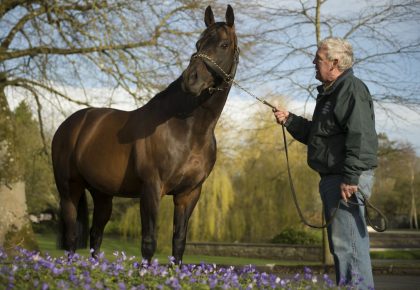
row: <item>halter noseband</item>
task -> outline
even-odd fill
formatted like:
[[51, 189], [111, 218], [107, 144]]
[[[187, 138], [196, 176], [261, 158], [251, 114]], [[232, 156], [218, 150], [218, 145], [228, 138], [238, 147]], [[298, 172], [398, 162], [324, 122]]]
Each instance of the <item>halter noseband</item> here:
[[234, 55], [233, 64], [231, 68], [231, 70], [229, 74], [224, 71], [217, 63], [215, 60], [214, 60], [209, 56], [203, 53], [195, 53], [192, 58], [199, 58], [201, 59], [207, 64], [211, 67], [215, 67], [217, 68], [215, 71], [218, 75], [222, 77], [224, 82], [228, 83], [232, 83], [234, 76], [235, 75], [237, 66], [239, 62], [239, 56], [240, 50], [238, 46], [236, 46]]

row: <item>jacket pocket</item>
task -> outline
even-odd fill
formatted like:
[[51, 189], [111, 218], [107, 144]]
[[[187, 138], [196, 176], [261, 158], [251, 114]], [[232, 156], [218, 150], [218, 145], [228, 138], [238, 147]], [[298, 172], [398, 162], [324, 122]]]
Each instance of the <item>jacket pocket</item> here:
[[343, 168], [344, 158], [345, 160], [345, 149], [344, 145], [345, 141], [345, 137], [344, 134], [340, 134], [332, 136], [331, 135], [328, 139], [327, 146], [327, 165], [330, 170], [336, 172], [341, 172]]
[[328, 163], [327, 165], [328, 157], [328, 151], [327, 138], [322, 136], [317, 135], [312, 137], [308, 145], [308, 163], [312, 169], [322, 173], [328, 173]]

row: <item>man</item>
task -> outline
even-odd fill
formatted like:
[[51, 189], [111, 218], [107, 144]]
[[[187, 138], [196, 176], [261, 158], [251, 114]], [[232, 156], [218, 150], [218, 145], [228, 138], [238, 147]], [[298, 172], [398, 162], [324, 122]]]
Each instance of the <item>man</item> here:
[[334, 258], [337, 284], [357, 283], [360, 288], [366, 289], [373, 288], [373, 281], [369, 249], [369, 239], [364, 216], [364, 207], [360, 205], [364, 197], [370, 197], [373, 180], [373, 170], [377, 165], [377, 149], [378, 145], [372, 99], [368, 89], [364, 83], [353, 75], [353, 52], [350, 43], [343, 39], [337, 38], [327, 38], [319, 43], [316, 55], [313, 61], [315, 65], [316, 77], [323, 84], [317, 88], [319, 93], [317, 97], [315, 110], [311, 121], [281, 109], [273, 110], [278, 123], [284, 124], [288, 131], [294, 138], [308, 146], [308, 153], [307, 160], [310, 167], [319, 173], [321, 177], [319, 188], [322, 201], [324, 205], [326, 220], [334, 219], [327, 229], [331, 253]]

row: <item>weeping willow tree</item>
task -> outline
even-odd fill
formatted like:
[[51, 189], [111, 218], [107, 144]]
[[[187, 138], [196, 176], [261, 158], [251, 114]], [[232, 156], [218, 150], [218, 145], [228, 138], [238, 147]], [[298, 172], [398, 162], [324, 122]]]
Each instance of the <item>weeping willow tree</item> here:
[[139, 203], [137, 203], [127, 208], [120, 221], [119, 226], [120, 231], [124, 238], [128, 238], [127, 237], [139, 239], [141, 236], [140, 214], [140, 210]]
[[[235, 212], [232, 216], [241, 216], [245, 225], [242, 232], [235, 239], [245, 242], [266, 242], [287, 226], [301, 225], [291, 198], [282, 138], [281, 127], [275, 123], [271, 112], [266, 108], [262, 108], [249, 118], [249, 128], [243, 130], [244, 146], [238, 151], [237, 158], [241, 159], [241, 170], [236, 174], [234, 182], [236, 191], [235, 202]], [[317, 191], [317, 175], [306, 165], [306, 147], [298, 142], [289, 142], [293, 139], [287, 135], [289, 141], [288, 146], [293, 178], [301, 207], [310, 219], [320, 216], [321, 209]], [[282, 100], [278, 96], [276, 100]]]
[[229, 227], [227, 227], [230, 210], [234, 202], [235, 192], [231, 180], [231, 173], [221, 164], [215, 167], [207, 180], [204, 184], [201, 197], [195, 210], [192, 215], [190, 223], [190, 231], [189, 236], [191, 240], [198, 241], [224, 241], [230, 236]]
[[[195, 241], [229, 241], [232, 235], [231, 230], [233, 228], [228, 226], [229, 215], [234, 199], [235, 195], [229, 172], [222, 166], [216, 166], [204, 184], [201, 197], [192, 215], [189, 225], [189, 235], [188, 240]], [[166, 252], [170, 250], [173, 230], [173, 203], [170, 195], [162, 198], [159, 210], [158, 235], [158, 251], [162, 251]], [[122, 216], [119, 223], [119, 230], [124, 238], [129, 238], [140, 239], [141, 235], [141, 225], [139, 204], [137, 203], [128, 207]]]

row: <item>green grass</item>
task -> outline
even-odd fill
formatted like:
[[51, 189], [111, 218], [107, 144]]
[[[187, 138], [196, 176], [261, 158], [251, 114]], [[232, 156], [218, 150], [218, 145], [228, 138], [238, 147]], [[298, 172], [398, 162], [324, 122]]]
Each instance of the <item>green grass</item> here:
[[[298, 261], [276, 260], [249, 258], [216, 256], [194, 255], [184, 255], [183, 262], [188, 264], [192, 263], [196, 264], [202, 262], [220, 265], [247, 265], [251, 264], [256, 266], [273, 265], [291, 266], [296, 265], [308, 266], [321, 265], [321, 262], [308, 262]], [[140, 241], [130, 240], [125, 240], [121, 238], [110, 236], [104, 236], [104, 237], [101, 249], [105, 254], [106, 258], [110, 260], [114, 259], [113, 253], [116, 251], [122, 252], [123, 250], [127, 256], [132, 256], [141, 257], [140, 250]], [[390, 260], [420, 260], [420, 250], [389, 250], [379, 251], [375, 250], [371, 251], [371, 259]], [[36, 236], [41, 252], [48, 253], [52, 256], [57, 257], [63, 255], [64, 251], [56, 249], [56, 239], [54, 234], [37, 234]], [[162, 263], [166, 263], [170, 254], [170, 251], [163, 251], [155, 254], [154, 258], [156, 258]], [[82, 255], [86, 256], [90, 255], [88, 249], [81, 249], [76, 252]]]
[[[140, 246], [136, 245], [134, 241], [126, 241], [123, 239], [119, 239], [105, 236], [102, 244], [101, 251], [105, 251], [107, 259], [112, 259], [113, 255], [112, 254], [116, 251], [122, 252], [123, 250], [127, 256], [138, 256], [140, 250]], [[51, 256], [56, 257], [63, 255], [64, 251], [56, 248], [56, 236], [53, 234], [36, 234], [37, 241], [41, 252], [45, 253], [49, 253]], [[85, 256], [90, 255], [89, 250], [87, 249], [80, 249], [76, 252]]]
[[392, 260], [420, 260], [420, 249], [397, 250], [393, 250], [387, 249], [385, 250], [375, 250], [371, 251], [371, 259]]
[[[275, 265], [298, 265], [307, 266], [320, 265], [320, 262], [311, 262], [293, 261], [275, 260], [251, 258], [231, 257], [197, 255], [184, 255], [183, 262], [189, 264], [196, 264], [202, 262], [210, 264], [225, 265], [247, 265], [251, 264], [256, 266]], [[104, 236], [101, 249], [105, 254], [105, 257], [110, 260], [114, 259], [113, 253], [116, 251], [122, 252], [123, 250], [127, 256], [132, 256], [141, 257], [140, 250], [140, 241], [125, 240], [110, 236]], [[54, 257], [58, 257], [63, 255], [64, 251], [56, 249], [56, 237], [52, 234], [36, 234], [36, 236], [41, 253], [47, 253]], [[156, 253], [154, 257], [158, 259], [160, 263], [166, 263], [171, 252], [162, 252], [160, 253]], [[90, 255], [88, 249], [80, 249], [76, 252], [84, 256]]]

